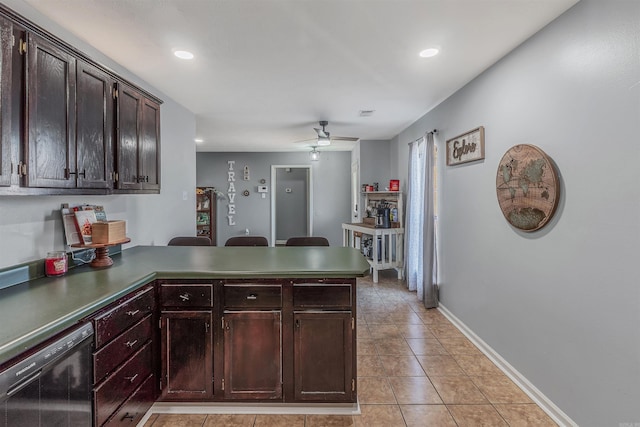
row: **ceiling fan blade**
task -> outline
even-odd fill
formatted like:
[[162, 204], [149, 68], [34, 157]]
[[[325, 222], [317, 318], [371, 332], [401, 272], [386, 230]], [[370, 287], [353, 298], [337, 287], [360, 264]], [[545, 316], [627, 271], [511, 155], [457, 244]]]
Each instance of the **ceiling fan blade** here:
[[331, 137], [331, 140], [334, 141], [342, 141], [355, 142], [359, 140], [361, 138], [351, 137], [347, 137], [338, 136], [334, 137]]
[[317, 142], [317, 138], [311, 138], [309, 139], [294, 141], [294, 144], [307, 144], [311, 146], [312, 145], [316, 145], [315, 143]]

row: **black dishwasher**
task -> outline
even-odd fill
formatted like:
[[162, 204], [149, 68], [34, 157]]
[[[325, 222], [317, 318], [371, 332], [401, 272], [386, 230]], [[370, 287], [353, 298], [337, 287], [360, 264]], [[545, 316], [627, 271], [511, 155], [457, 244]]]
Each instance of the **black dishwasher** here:
[[92, 425], [92, 374], [93, 326], [89, 323], [68, 331], [61, 336], [47, 342], [35, 349], [30, 355], [0, 372], [0, 427], [30, 427], [43, 426], [80, 427]]

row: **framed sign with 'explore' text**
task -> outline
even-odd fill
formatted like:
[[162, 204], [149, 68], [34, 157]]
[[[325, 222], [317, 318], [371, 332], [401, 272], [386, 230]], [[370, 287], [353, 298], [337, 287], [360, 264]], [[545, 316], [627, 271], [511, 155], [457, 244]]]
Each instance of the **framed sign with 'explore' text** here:
[[484, 127], [481, 126], [477, 128], [451, 139], [447, 140], [446, 144], [447, 164], [449, 166], [485, 159], [484, 136]]

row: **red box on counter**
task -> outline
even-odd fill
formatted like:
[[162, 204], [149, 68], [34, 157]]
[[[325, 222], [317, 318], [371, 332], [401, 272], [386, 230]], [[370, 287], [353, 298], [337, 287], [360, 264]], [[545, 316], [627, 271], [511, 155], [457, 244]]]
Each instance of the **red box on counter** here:
[[397, 179], [391, 179], [389, 185], [389, 190], [392, 191], [399, 191], [399, 180]]

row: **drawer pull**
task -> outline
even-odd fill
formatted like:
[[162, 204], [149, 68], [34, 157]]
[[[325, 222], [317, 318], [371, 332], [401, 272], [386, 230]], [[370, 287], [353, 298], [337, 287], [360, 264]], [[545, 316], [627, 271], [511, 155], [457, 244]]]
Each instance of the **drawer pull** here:
[[134, 342], [129, 341], [125, 343], [125, 347], [126, 346], [130, 348], [132, 348], [138, 341], [137, 339], [133, 341]]
[[135, 310], [133, 311], [128, 311], [125, 313], [129, 316], [134, 316], [140, 312], [140, 310]]
[[190, 299], [190, 294], [186, 293], [179, 295], [180, 299], [182, 299], [182, 301], [189, 301]]
[[127, 412], [121, 419], [121, 421], [128, 420], [133, 421], [135, 417], [135, 415], [132, 415]]
[[247, 300], [255, 300], [257, 299], [257, 295], [255, 294], [251, 294], [246, 297]]
[[126, 377], [124, 378], [132, 383], [134, 382], [138, 375], [139, 374], [136, 374], [131, 377]]

